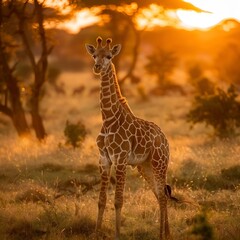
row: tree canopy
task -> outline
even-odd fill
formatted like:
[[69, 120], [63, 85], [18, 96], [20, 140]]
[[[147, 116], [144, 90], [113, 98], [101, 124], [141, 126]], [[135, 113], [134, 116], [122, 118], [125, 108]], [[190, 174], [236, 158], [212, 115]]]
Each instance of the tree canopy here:
[[161, 6], [167, 9], [177, 9], [181, 8], [182, 9], [198, 11], [203, 11], [189, 3], [185, 2], [184, 2], [181, 0], [170, 0], [172, 1], [166, 0], [150, 0], [152, 1], [146, 0], [137, 1], [131, 0], [72, 0], [71, 2], [76, 4], [81, 7], [94, 7], [103, 5], [107, 6], [111, 5], [122, 6], [122, 5], [136, 3], [140, 9], [141, 8], [147, 7], [151, 4], [156, 4]]

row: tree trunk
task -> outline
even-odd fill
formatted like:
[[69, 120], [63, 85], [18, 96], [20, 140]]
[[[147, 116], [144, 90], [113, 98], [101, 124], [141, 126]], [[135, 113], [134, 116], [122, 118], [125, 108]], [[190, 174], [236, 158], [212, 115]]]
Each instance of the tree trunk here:
[[36, 86], [35, 88], [32, 96], [31, 103], [31, 112], [32, 126], [35, 132], [35, 134], [38, 140], [41, 141], [45, 138], [47, 134], [46, 133], [43, 122], [41, 115], [39, 113], [39, 100], [40, 88], [39, 90]]
[[37, 0], [32, 1], [34, 4], [33, 15], [36, 21], [38, 32], [39, 41], [41, 49], [41, 53], [40, 57], [37, 61], [32, 50], [30, 41], [27, 36], [27, 31], [25, 26], [26, 24], [26, 18], [24, 18], [25, 8], [23, 7], [21, 12], [16, 11], [16, 15], [19, 20], [19, 33], [22, 39], [24, 46], [32, 67], [34, 74], [34, 82], [32, 90], [31, 103], [31, 108], [32, 126], [35, 132], [37, 138], [41, 141], [46, 137], [46, 134], [42, 118], [39, 111], [40, 99], [40, 93], [43, 85], [46, 79], [46, 75], [48, 64], [48, 55], [51, 53], [52, 47], [48, 49], [47, 44], [47, 40], [45, 32], [44, 23], [44, 8], [43, 6], [44, 2], [40, 3], [41, 2]]
[[[24, 110], [22, 106], [20, 90], [17, 81], [17, 79], [13, 76], [12, 71], [8, 64], [4, 46], [2, 40], [2, 35], [1, 28], [0, 31], [0, 71], [2, 75], [2, 79], [7, 88], [7, 92], [5, 93], [9, 92], [10, 102], [11, 106], [7, 107], [8, 101], [7, 102], [8, 94], [5, 95], [4, 105], [0, 105], [0, 111], [2, 112], [11, 118], [14, 126], [19, 136], [31, 135], [30, 134], [30, 130], [27, 122], [26, 119]], [[0, 17], [0, 28], [2, 27], [2, 20]], [[0, 12], [2, 15], [2, 11], [0, 8]]]
[[20, 137], [25, 136], [29, 136], [30, 134], [30, 130], [27, 123], [24, 111], [20, 102], [18, 101], [13, 103], [15, 106], [12, 108], [16, 110], [14, 110], [12, 116], [12, 121], [15, 128], [17, 132]]
[[22, 137], [23, 136], [28, 136], [30, 135], [30, 131], [26, 120], [24, 111], [21, 105], [21, 102], [20, 105], [18, 101], [18, 103], [14, 102], [14, 111], [8, 107], [7, 107], [4, 105], [0, 104], [0, 112], [1, 112], [11, 118], [13, 125], [15, 128], [18, 134], [18, 136]]
[[10, 77], [6, 80], [7, 82], [8, 92], [9, 90], [11, 108], [9, 107], [5, 104], [4, 105], [0, 104], [0, 112], [1, 112], [9, 117], [10, 117], [17, 132], [19, 136], [25, 136], [30, 135], [30, 130], [26, 119], [25, 114], [20, 98], [20, 91], [18, 85], [17, 87], [16, 79], [10, 76], [7, 77]]
[[30, 130], [26, 119], [25, 114], [21, 101], [20, 90], [17, 84], [17, 80], [12, 76], [8, 74], [12, 74], [10, 72], [8, 73], [7, 86], [9, 91], [12, 114], [11, 118], [19, 136], [30, 135]]

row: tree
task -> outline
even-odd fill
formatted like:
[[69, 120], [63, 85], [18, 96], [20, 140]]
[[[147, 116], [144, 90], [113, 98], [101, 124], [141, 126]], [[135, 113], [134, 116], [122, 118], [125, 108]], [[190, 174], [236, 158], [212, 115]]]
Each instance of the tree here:
[[[76, 5], [81, 8], [85, 8], [100, 7], [102, 10], [100, 14], [105, 20], [104, 15], [109, 15], [109, 20], [105, 24], [110, 32], [115, 41], [120, 42], [124, 49], [132, 35], [132, 39], [131, 49], [132, 47], [131, 56], [132, 56], [131, 61], [128, 65], [129, 66], [127, 71], [123, 77], [119, 78], [119, 84], [122, 85], [127, 78], [129, 78], [134, 81], [137, 78], [134, 76], [134, 72], [138, 58], [140, 45], [141, 41], [141, 36], [147, 27], [147, 26], [140, 30], [137, 25], [137, 17], [141, 10], [148, 7], [152, 4], [160, 5], [165, 9], [179, 9], [177, 8], [192, 10], [197, 11], [201, 11], [199, 8], [195, 7], [191, 4], [180, 0], [170, 0], [172, 1], [164, 0], [161, 1], [157, 0], [143, 0], [139, 1], [129, 0], [107, 0], [109, 1], [101, 0], [72, 0], [71, 3]], [[120, 57], [114, 60], [116, 69], [118, 73], [119, 63], [123, 61], [121, 60], [121, 54]], [[151, 21], [151, 19], [148, 20]]]
[[178, 58], [174, 52], [160, 49], [155, 52], [147, 57], [148, 62], [145, 66], [146, 69], [148, 73], [157, 76], [157, 87], [152, 90], [151, 93], [157, 95], [162, 95], [167, 93], [168, 92], [178, 92], [183, 95], [185, 95], [185, 92], [183, 88], [178, 84], [173, 82], [170, 77], [176, 67], [178, 62]]
[[168, 85], [169, 80], [169, 76], [173, 71], [177, 65], [178, 59], [174, 52], [160, 49], [147, 57], [148, 61], [145, 67], [149, 74], [155, 75], [157, 76], [158, 84], [160, 88], [163, 88]]
[[226, 91], [222, 90], [223, 89], [218, 88], [216, 94], [206, 95], [200, 95], [196, 96], [192, 107], [190, 111], [187, 115], [187, 121], [191, 122], [194, 125], [198, 123], [204, 123], [208, 126], [209, 125], [213, 127], [216, 136], [220, 138], [226, 138], [235, 136], [237, 130], [240, 126], [240, 103], [237, 99], [238, 95], [234, 86], [232, 84]]
[[[15, 76], [16, 68], [19, 62], [14, 59], [18, 58], [23, 61], [27, 59], [29, 62], [34, 76], [34, 80], [31, 84], [30, 109], [32, 125], [38, 139], [42, 140], [46, 137], [46, 133], [42, 119], [40, 115], [40, 99], [42, 86], [46, 80], [46, 75], [48, 64], [48, 57], [51, 52], [53, 47], [48, 45], [44, 24], [45, 21], [49, 12], [53, 15], [56, 15], [54, 11], [47, 11], [42, 1], [34, 0], [31, 4], [28, 0], [24, 1], [7, 0], [3, 3], [1, 0], [1, 39], [0, 45], [1, 51], [0, 53], [2, 61], [0, 63], [1, 68], [4, 73], [2, 80], [9, 94], [11, 105], [7, 107], [7, 104], [1, 106], [0, 110], [4, 113], [14, 119], [14, 125], [20, 135], [17, 125], [23, 125], [24, 130], [20, 130], [29, 132], [20, 96], [21, 95], [19, 83], [19, 79]], [[23, 52], [25, 52], [26, 59], [21, 58]], [[35, 51], [38, 47], [38, 52]], [[13, 66], [10, 65], [14, 62]], [[11, 117], [17, 115], [17, 117]]]
[[[0, 111], [9, 117], [10, 117], [17, 132], [19, 136], [29, 135], [30, 132], [28, 124], [26, 120], [25, 114], [20, 97], [20, 90], [17, 79], [13, 76], [14, 67], [11, 67], [8, 60], [9, 60], [10, 56], [9, 48], [13, 47], [9, 41], [8, 35], [4, 33], [3, 4], [1, 0], [0, 5], [0, 84], [1, 82], [0, 89], [2, 96], [3, 94], [4, 101], [0, 103]], [[11, 106], [10, 108], [8, 105], [8, 95]]]

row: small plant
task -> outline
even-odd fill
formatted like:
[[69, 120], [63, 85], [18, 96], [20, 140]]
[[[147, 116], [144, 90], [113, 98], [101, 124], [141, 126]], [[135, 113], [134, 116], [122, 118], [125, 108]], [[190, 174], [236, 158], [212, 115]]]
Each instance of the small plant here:
[[213, 127], [215, 131], [215, 135], [221, 139], [236, 136], [236, 131], [240, 126], [240, 103], [237, 99], [238, 95], [234, 86], [232, 85], [225, 91], [219, 88], [217, 89], [216, 93], [209, 95], [200, 95], [196, 96], [191, 110], [187, 115], [187, 121], [188, 121], [194, 124], [200, 123], [204, 123], [208, 126], [209, 125]]
[[67, 120], [66, 125], [64, 130], [64, 134], [66, 138], [66, 144], [70, 144], [73, 148], [80, 147], [82, 143], [85, 139], [87, 135], [87, 131], [85, 125], [81, 122], [79, 120], [79, 122], [75, 124], [76, 123], [71, 123], [68, 121]]
[[214, 240], [213, 228], [212, 227], [208, 221], [207, 219], [207, 215], [205, 210], [203, 210], [193, 218], [193, 226], [191, 232], [191, 234], [195, 235], [199, 237], [198, 239], [205, 240]]

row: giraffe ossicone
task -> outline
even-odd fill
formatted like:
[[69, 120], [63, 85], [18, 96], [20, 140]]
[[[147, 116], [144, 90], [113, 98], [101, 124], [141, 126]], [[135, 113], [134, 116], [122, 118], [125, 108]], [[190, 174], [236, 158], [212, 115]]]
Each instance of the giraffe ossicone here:
[[122, 95], [119, 86], [114, 65], [111, 60], [121, 51], [121, 45], [117, 44], [112, 47], [110, 45], [112, 41], [109, 37], [106, 42], [106, 46], [102, 46], [102, 37], [96, 38], [97, 46], [86, 44], [86, 48], [88, 52], [93, 58], [95, 63], [93, 69], [94, 73], [100, 75], [101, 82], [100, 99], [100, 106], [103, 123], [100, 133], [97, 138], [97, 143], [100, 155], [99, 163], [101, 178], [101, 185], [98, 206], [98, 214], [96, 226], [96, 231], [100, 230], [106, 205], [108, 184], [110, 179], [110, 174], [111, 166], [114, 165], [116, 174], [115, 204], [115, 240], [120, 240], [121, 211], [123, 204], [123, 196], [126, 174], [126, 169], [127, 165], [136, 166], [140, 174], [146, 179], [158, 201], [160, 209], [160, 220], [159, 239], [170, 239], [170, 235], [167, 210], [167, 201], [170, 196], [171, 199], [171, 192], [166, 182], [167, 178], [167, 169], [169, 161], [169, 144], [162, 130], [155, 124], [139, 118], [134, 115], [129, 106], [126, 100]]

